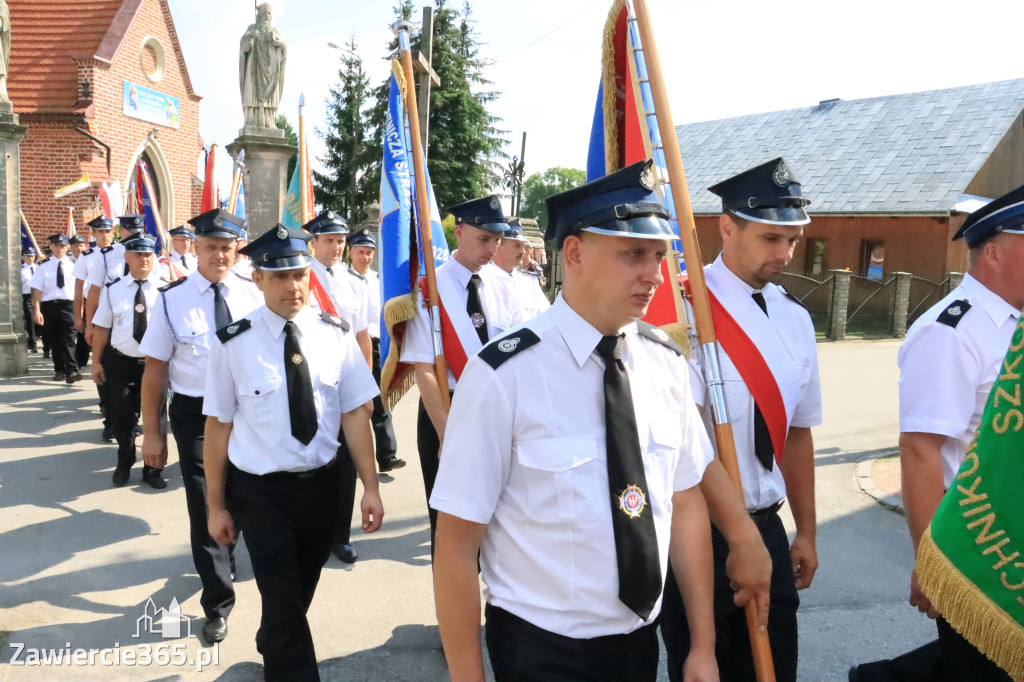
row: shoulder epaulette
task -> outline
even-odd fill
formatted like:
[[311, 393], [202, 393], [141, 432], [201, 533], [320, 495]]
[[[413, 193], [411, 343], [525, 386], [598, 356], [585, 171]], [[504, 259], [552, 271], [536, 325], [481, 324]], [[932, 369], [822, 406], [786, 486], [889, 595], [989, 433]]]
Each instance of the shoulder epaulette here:
[[236, 271], [233, 270], [235, 276], [244, 281], [251, 283], [253, 283], [252, 279], [241, 274]]
[[168, 279], [161, 276], [162, 277], [158, 277], [158, 281], [170, 284], [168, 283], [174, 283], [170, 280], [168, 280]]
[[114, 248], [113, 246], [109, 246], [101, 249], [101, 253], [105, 254], [113, 250]]
[[938, 322], [945, 324], [953, 328], [957, 326], [972, 306], [968, 300], [964, 299], [960, 299], [952, 302], [946, 309], [944, 309], [937, 319]]
[[41, 265], [46, 263], [50, 261], [52, 257], [49, 257], [45, 258], [38, 263], [38, 265]]
[[94, 250], [94, 248], [92, 246], [84, 251], [82, 255], [90, 255]]
[[164, 286], [159, 287], [158, 291], [165, 292], [179, 286], [186, 281], [187, 277], [182, 277]]
[[123, 278], [119, 277], [109, 282], [105, 283], [105, 286], [109, 288], [110, 287], [114, 284], [118, 282]]
[[349, 264], [348, 269], [349, 273], [361, 280], [365, 281], [365, 276], [359, 273]]
[[777, 285], [779, 290], [788, 298], [794, 302], [801, 307], [806, 309], [806, 307], [802, 301], [793, 294], [787, 290], [784, 286]]
[[338, 316], [323, 310], [320, 315], [320, 319], [327, 323], [340, 328], [345, 332], [350, 331], [350, 325], [344, 320]]
[[682, 355], [682, 350], [671, 337], [668, 333], [658, 327], [643, 321], [638, 321], [638, 331], [639, 335], [663, 346], [671, 350], [678, 355]]
[[217, 331], [217, 336], [221, 343], [225, 343], [251, 328], [253, 322], [248, 318], [244, 318], [222, 328]]
[[528, 328], [521, 328], [502, 337], [490, 343], [479, 352], [478, 356], [494, 369], [498, 369], [503, 363], [515, 355], [540, 342], [540, 337], [534, 332]]

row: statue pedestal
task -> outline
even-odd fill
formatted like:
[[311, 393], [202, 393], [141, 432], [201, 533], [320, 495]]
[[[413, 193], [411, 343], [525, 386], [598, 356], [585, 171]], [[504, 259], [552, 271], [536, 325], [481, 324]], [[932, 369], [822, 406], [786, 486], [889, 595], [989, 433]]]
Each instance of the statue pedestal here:
[[0, 344], [0, 376], [8, 377], [27, 374], [27, 353], [22, 306], [20, 266], [21, 262], [20, 212], [20, 143], [27, 131], [27, 127], [19, 125], [17, 115], [13, 114], [11, 103], [0, 103], [0, 265]]
[[297, 154], [297, 148], [287, 143], [281, 129], [246, 126], [241, 130], [238, 138], [225, 148], [232, 157], [236, 159], [240, 151], [245, 150], [245, 169], [242, 175], [244, 186], [247, 229], [251, 241], [280, 222], [288, 185], [287, 168], [289, 160]]

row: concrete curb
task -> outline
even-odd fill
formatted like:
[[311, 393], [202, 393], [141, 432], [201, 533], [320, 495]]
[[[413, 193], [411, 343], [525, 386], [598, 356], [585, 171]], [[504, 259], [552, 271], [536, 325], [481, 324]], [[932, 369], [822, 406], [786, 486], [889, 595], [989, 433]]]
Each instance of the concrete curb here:
[[900, 498], [883, 492], [877, 488], [872, 478], [872, 467], [875, 460], [899, 454], [899, 449], [895, 447], [877, 451], [872, 454], [871, 458], [859, 463], [856, 470], [855, 477], [859, 487], [866, 494], [873, 498], [883, 507], [902, 515], [906, 515]]

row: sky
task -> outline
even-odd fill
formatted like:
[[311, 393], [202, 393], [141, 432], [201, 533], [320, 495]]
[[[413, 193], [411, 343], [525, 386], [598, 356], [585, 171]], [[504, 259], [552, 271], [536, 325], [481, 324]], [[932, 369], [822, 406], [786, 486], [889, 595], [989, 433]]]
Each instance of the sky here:
[[[781, 3], [758, 0], [647, 0], [675, 125], [812, 105], [834, 97], [848, 100], [1024, 77], [1020, 30], [1024, 22], [1024, 2], [999, 0], [858, 0], [791, 0]], [[525, 167], [527, 176], [554, 166], [584, 168], [600, 68], [601, 33], [612, 0], [472, 0], [472, 14], [484, 58], [491, 61], [484, 74], [502, 96], [488, 108], [506, 132], [508, 155], [519, 155], [522, 135], [527, 132]], [[289, 47], [281, 109], [296, 126], [299, 93], [306, 95], [305, 118], [313, 166], [318, 169], [323, 146], [313, 130], [324, 130], [328, 89], [337, 82], [343, 53], [327, 46], [328, 41], [342, 46], [353, 36], [373, 87], [384, 80], [390, 67], [385, 59], [397, 0], [269, 0], [274, 10], [273, 23]], [[200, 108], [200, 133], [206, 143], [229, 144], [243, 125], [238, 84], [238, 41], [255, 18], [252, 0], [168, 0], [194, 88], [203, 98]], [[230, 182], [230, 158], [217, 157], [222, 188]]]

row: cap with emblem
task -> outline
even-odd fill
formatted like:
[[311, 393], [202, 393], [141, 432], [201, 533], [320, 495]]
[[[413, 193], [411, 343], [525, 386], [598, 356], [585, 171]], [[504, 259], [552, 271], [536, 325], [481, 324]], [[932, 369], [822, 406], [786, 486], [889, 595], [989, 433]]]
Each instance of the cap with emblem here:
[[613, 236], [658, 239], [676, 239], [676, 235], [667, 221], [669, 215], [654, 191], [654, 180], [651, 170], [651, 161], [643, 161], [631, 165], [574, 189], [550, 196], [546, 200], [549, 219], [545, 239], [555, 241], [560, 249], [566, 238], [581, 231]]
[[301, 227], [306, 231], [315, 236], [323, 234], [348, 234], [349, 231], [347, 222], [332, 210], [326, 209], [311, 220]]
[[227, 239], [238, 239], [242, 237], [245, 220], [223, 209], [217, 208], [199, 214], [188, 221], [195, 229], [195, 237], [203, 237]]
[[350, 247], [355, 246], [367, 246], [372, 248], [376, 248], [376, 241], [372, 233], [371, 233], [366, 229], [362, 229], [352, 234], [351, 234], [348, 240], [348, 244]]
[[183, 224], [170, 230], [169, 232], [169, 236], [174, 237], [186, 237], [190, 239], [194, 239], [195, 235], [188, 225]]
[[485, 197], [464, 202], [451, 207], [449, 211], [454, 217], [456, 223], [467, 224], [486, 231], [504, 233], [508, 228], [509, 217], [504, 215], [499, 197], [495, 195], [490, 195]]
[[132, 233], [138, 233], [144, 231], [145, 227], [145, 217], [140, 214], [128, 214], [117, 217], [121, 228]]
[[978, 246], [991, 237], [999, 233], [1024, 234], [1024, 185], [994, 200], [970, 214], [952, 239], [955, 240], [965, 238], [970, 249]]
[[508, 226], [503, 235], [503, 239], [528, 242], [529, 244], [530, 240], [524, 233], [519, 218], [513, 218], [508, 221]]
[[288, 270], [308, 267], [311, 262], [307, 243], [313, 236], [301, 230], [290, 229], [278, 224], [238, 251], [249, 258], [256, 269], [269, 271]]
[[68, 245], [69, 241], [68, 237], [63, 234], [56, 234], [49, 237], [49, 242], [52, 244], [57, 245], [59, 244]]
[[74, 244], [86, 244], [86, 239], [78, 234], [74, 234], [69, 240], [68, 243], [73, 245]]
[[30, 246], [22, 250], [22, 255], [25, 256], [35, 256], [36, 252], [34, 248]]
[[114, 220], [103, 215], [99, 215], [86, 224], [94, 231], [112, 230], [114, 226]]
[[155, 241], [145, 233], [131, 238], [123, 242], [126, 252], [143, 253], [155, 253]]
[[803, 225], [811, 222], [804, 208], [810, 201], [801, 195], [801, 185], [783, 158], [779, 157], [741, 173], [708, 188], [710, 192], [722, 198], [723, 210], [748, 220], [775, 225]]

